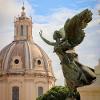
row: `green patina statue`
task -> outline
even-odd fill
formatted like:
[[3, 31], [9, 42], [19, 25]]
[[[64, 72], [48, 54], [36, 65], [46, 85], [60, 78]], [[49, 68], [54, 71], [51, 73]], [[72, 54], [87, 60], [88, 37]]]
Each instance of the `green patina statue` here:
[[56, 30], [54, 33], [53, 38], [55, 41], [56, 42], [51, 42], [46, 39], [42, 36], [42, 32], [40, 32], [40, 37], [48, 44], [52, 46], [54, 46], [54, 51], [58, 56], [61, 62], [63, 74], [65, 78], [66, 83], [69, 88], [76, 89], [77, 87], [81, 87], [82, 86], [91, 84], [96, 77], [95, 76], [94, 70], [88, 67], [81, 64], [78, 60], [78, 56], [75, 52], [74, 48], [82, 42], [85, 36], [85, 34], [84, 30], [83, 30], [92, 19], [92, 12], [89, 10], [87, 9], [85, 10], [71, 18], [72, 19], [68, 19], [65, 23], [64, 27], [62, 28], [58, 31]]

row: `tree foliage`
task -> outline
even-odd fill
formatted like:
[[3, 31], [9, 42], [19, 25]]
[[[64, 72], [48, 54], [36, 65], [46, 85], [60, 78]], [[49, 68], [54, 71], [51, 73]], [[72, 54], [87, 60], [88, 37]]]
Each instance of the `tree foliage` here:
[[36, 100], [67, 100], [67, 98], [72, 98], [72, 99], [76, 98], [76, 100], [80, 100], [80, 96], [78, 92], [70, 89], [68, 87], [60, 86], [56, 86], [52, 88], [43, 95], [37, 98]]

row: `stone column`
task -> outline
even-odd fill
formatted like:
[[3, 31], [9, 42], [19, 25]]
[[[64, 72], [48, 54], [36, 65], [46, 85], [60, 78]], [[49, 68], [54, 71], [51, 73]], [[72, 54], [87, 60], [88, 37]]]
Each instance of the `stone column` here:
[[100, 100], [100, 61], [99, 59], [99, 64], [95, 67], [96, 79], [93, 84], [82, 87], [80, 87], [77, 89], [80, 94], [81, 98], [81, 100]]

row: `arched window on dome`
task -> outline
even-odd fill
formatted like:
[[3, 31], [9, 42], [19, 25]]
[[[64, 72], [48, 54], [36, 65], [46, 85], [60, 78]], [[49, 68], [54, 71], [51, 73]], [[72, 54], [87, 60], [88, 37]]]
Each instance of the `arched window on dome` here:
[[13, 87], [12, 88], [12, 100], [19, 100], [19, 87], [15, 86]]
[[28, 25], [26, 25], [24, 26], [25, 30], [25, 34], [27, 37], [28, 33]]
[[28, 25], [26, 25], [26, 33], [28, 36]]
[[21, 34], [20, 32], [21, 36], [23, 36], [23, 30], [24, 28], [22, 24], [21, 27]]
[[20, 30], [21, 34], [20, 32], [21, 36], [27, 36], [28, 34], [28, 25], [21, 25], [21, 32]]
[[43, 95], [43, 87], [38, 87], [38, 96], [39, 96]]

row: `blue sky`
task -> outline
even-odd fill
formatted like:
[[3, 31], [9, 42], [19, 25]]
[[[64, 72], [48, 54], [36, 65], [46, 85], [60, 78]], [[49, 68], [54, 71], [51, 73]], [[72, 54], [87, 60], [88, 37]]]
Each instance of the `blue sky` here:
[[37, 14], [46, 15], [50, 13], [50, 11], [51, 13], [53, 9], [62, 8], [62, 7], [65, 8], [66, 7], [70, 9], [70, 8], [73, 9], [77, 9], [75, 10], [88, 7], [90, 8], [94, 8], [97, 3], [97, 0], [29, 0], [29, 1], [31, 4], [34, 9], [35, 7], [36, 13]]
[[[55, 30], [59, 30], [64, 24], [67, 19], [70, 18], [76, 14], [87, 8], [91, 10], [93, 13], [93, 20], [90, 22], [85, 30], [86, 34], [86, 36], [84, 40], [79, 46], [75, 48], [79, 56], [79, 61], [83, 64], [89, 66], [93, 68], [98, 64], [98, 60], [100, 57], [100, 23], [100, 16], [98, 15], [98, 11], [100, 8], [100, 0], [24, 0], [25, 4], [26, 12], [27, 16], [32, 16], [33, 24], [33, 40], [40, 46], [41, 46], [48, 55], [52, 61], [52, 64], [55, 75], [57, 80], [56, 84], [59, 85], [63, 85], [64, 81], [63, 80], [63, 76], [59, 59], [53, 52], [53, 48], [42, 41], [39, 35], [39, 32], [42, 28], [43, 32], [43, 36], [48, 39], [48, 40], [53, 41], [52, 37], [53, 33]], [[0, 50], [8, 44], [12, 42], [13, 41], [14, 33], [14, 26], [13, 24], [14, 20], [14, 16], [16, 16], [16, 17], [21, 14], [22, 0], [0, 0]]]

